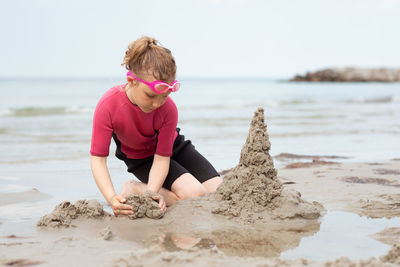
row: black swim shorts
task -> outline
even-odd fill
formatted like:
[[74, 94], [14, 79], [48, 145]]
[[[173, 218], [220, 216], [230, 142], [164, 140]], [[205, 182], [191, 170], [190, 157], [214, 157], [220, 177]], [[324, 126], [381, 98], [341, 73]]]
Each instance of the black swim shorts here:
[[[214, 177], [219, 176], [219, 174], [207, 159], [198, 152], [190, 140], [185, 140], [185, 136], [180, 134], [180, 129], [177, 128], [178, 135], [175, 140], [173, 147], [173, 153], [170, 160], [169, 172], [163, 185], [164, 188], [171, 190], [171, 187], [175, 180], [185, 173], [190, 173], [201, 183], [202, 183]], [[115, 134], [113, 136], [117, 146], [116, 156], [120, 159], [124, 161], [127, 166], [127, 171], [133, 174], [142, 182], [147, 184], [150, 170], [153, 162], [154, 156], [152, 156], [142, 159], [128, 159], [120, 150], [120, 142], [117, 140]]]

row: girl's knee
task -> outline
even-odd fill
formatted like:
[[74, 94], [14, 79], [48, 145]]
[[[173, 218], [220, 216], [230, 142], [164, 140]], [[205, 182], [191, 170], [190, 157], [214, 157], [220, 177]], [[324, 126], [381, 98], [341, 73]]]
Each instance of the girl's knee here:
[[201, 197], [205, 196], [207, 192], [205, 188], [203, 186], [199, 185], [198, 187], [192, 187], [189, 189], [178, 190], [178, 192], [176, 192], [176, 194], [181, 200], [193, 198], [197, 197]]
[[202, 197], [206, 195], [207, 194], [207, 190], [203, 187], [205, 186], [199, 185], [199, 187], [197, 187], [195, 191], [191, 194], [193, 194], [193, 197]]
[[222, 179], [218, 176], [216, 176], [202, 183], [203, 187], [205, 188], [208, 193], [213, 192], [215, 192], [218, 187], [222, 182]]
[[180, 200], [186, 199], [205, 196], [207, 194], [207, 190], [206, 189], [202, 184], [198, 182], [196, 178], [189, 174], [185, 174], [178, 178], [177, 181], [172, 185], [172, 190], [178, 197]]

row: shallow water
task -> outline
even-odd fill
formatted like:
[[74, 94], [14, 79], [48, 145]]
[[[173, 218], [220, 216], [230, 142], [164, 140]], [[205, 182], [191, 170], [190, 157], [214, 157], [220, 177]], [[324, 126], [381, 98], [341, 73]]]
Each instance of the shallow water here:
[[[241, 80], [237, 81], [221, 80], [183, 80], [181, 90], [172, 96], [178, 107], [179, 113], [178, 127], [215, 166], [219, 170], [227, 169], [237, 162], [239, 153], [246, 137], [251, 117], [258, 106], [264, 107], [268, 129], [272, 144], [271, 154], [276, 155], [283, 152], [302, 154], [316, 154], [349, 156], [353, 161], [382, 160], [398, 157], [400, 146], [397, 141], [400, 130], [400, 84], [372, 83], [291, 83], [263, 80]], [[55, 159], [59, 160], [70, 159], [82, 160], [87, 157], [90, 145], [92, 116], [96, 103], [104, 92], [114, 85], [123, 83], [122, 79], [105, 79], [101, 80], [42, 80], [0, 81], [0, 143], [2, 148], [0, 152], [0, 165], [31, 161]]]
[[302, 257], [311, 260], [332, 260], [342, 256], [346, 256], [353, 260], [367, 259], [370, 257], [375, 257], [379, 258], [379, 256], [385, 254], [390, 250], [391, 246], [378, 241], [369, 236], [381, 231], [388, 227], [400, 227], [400, 218], [384, 219], [371, 219], [347, 212], [331, 211], [326, 214], [321, 220], [321, 226], [319, 232], [312, 236], [303, 238], [300, 244], [297, 248], [282, 253], [281, 257], [287, 259], [294, 259]]
[[[328, 212], [321, 220], [320, 230], [312, 236], [307, 236], [302, 238], [299, 245], [292, 249], [288, 249], [295, 243], [287, 243], [280, 252], [276, 250], [280, 247], [276, 246], [285, 240], [276, 240], [278, 237], [288, 237], [282, 233], [276, 234], [271, 238], [267, 240], [253, 240], [247, 243], [243, 239], [243, 244], [228, 244], [223, 240], [225, 236], [221, 235], [218, 240], [217, 235], [211, 238], [191, 237], [170, 232], [166, 233], [162, 244], [170, 251], [175, 251], [189, 248], [193, 246], [206, 249], [213, 248], [218, 250], [228, 255], [271, 257], [280, 256], [285, 259], [292, 259], [303, 258], [318, 261], [333, 260], [340, 257], [345, 256], [353, 260], [367, 259], [371, 257], [378, 258], [389, 251], [391, 246], [378, 241], [371, 237], [372, 234], [379, 232], [388, 227], [400, 227], [400, 218], [388, 219], [370, 219], [365, 217], [361, 217], [352, 213], [334, 211], [336, 212]], [[223, 247], [218, 246], [223, 243]], [[240, 252], [237, 251], [239, 246]]]

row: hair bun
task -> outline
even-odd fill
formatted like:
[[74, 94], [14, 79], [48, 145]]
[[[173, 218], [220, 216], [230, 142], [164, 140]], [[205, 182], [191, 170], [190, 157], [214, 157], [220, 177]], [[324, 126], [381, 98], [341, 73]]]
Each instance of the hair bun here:
[[154, 45], [157, 45], [156, 40], [152, 38], [150, 38], [146, 41], [148, 41], [148, 46], [150, 47]]

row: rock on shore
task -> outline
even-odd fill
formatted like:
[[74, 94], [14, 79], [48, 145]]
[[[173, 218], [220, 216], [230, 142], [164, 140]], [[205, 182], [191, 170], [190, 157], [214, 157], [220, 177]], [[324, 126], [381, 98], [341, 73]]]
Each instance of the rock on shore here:
[[307, 72], [305, 76], [297, 75], [289, 81], [299, 81], [322, 82], [400, 82], [400, 69], [378, 68], [373, 69], [348, 67], [346, 68], [329, 68], [320, 70], [313, 72]]

